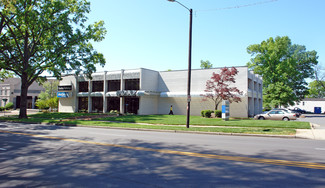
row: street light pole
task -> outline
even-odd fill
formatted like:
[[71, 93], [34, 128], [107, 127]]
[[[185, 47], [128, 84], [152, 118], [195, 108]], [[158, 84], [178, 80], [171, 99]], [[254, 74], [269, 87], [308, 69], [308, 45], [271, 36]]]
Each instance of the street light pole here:
[[191, 93], [190, 95], [191, 89], [191, 66], [192, 48], [192, 16], [193, 10], [187, 7], [179, 2], [175, 0], [169, 0], [167, 1], [174, 2], [175, 2], [179, 4], [188, 10], [189, 10], [190, 14], [189, 32], [189, 46], [188, 63], [188, 72], [187, 89], [187, 114], [186, 127], [189, 128], [190, 118], [190, 111]]

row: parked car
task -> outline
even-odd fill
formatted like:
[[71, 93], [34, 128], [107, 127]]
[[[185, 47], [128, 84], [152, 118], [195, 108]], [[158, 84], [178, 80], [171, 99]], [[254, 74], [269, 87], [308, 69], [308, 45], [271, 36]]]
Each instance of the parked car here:
[[293, 109], [292, 110], [301, 114], [305, 114], [306, 112], [306, 111], [297, 107], [296, 107]]
[[293, 110], [282, 108], [276, 108], [272, 110], [284, 110], [289, 113], [295, 113], [297, 118], [299, 118], [301, 114], [302, 113], [294, 110]]
[[263, 120], [285, 120], [283, 121], [295, 120], [297, 119], [297, 115], [294, 113], [293, 113], [286, 109], [274, 109], [264, 114], [258, 114], [254, 116], [254, 119]]

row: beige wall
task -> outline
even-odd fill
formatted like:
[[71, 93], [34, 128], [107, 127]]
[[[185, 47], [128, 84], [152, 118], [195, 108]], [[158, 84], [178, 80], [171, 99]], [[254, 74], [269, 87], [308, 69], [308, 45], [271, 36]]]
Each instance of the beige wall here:
[[61, 86], [68, 85], [72, 85], [72, 91], [65, 91], [67, 92], [71, 92], [72, 94], [72, 96], [68, 98], [59, 98], [59, 112], [77, 112], [77, 104], [76, 100], [77, 100], [76, 96], [78, 89], [77, 91], [76, 84], [76, 79], [74, 75], [68, 75], [70, 76], [65, 76], [64, 79], [61, 80], [59, 85]]

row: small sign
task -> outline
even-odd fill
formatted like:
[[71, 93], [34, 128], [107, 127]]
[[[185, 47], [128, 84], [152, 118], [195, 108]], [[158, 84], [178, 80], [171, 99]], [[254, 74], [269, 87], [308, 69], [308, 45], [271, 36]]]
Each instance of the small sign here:
[[70, 92], [57, 92], [57, 97], [60, 98], [69, 98], [71, 96]]
[[58, 86], [58, 91], [71, 91], [72, 89], [72, 85], [67, 85], [63, 86]]
[[191, 102], [191, 95], [188, 95], [187, 98], [187, 102]]

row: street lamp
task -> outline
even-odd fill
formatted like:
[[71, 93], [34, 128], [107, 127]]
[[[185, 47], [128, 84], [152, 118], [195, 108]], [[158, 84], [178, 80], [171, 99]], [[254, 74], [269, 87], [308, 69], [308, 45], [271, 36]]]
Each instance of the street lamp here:
[[170, 2], [175, 2], [179, 4], [188, 10], [189, 10], [190, 14], [189, 34], [189, 46], [188, 63], [188, 73], [187, 90], [187, 116], [186, 127], [189, 128], [190, 114], [190, 107], [191, 97], [190, 93], [191, 81], [191, 63], [192, 39], [192, 14], [193, 10], [191, 9], [190, 9], [181, 3], [176, 0], [167, 0]]

